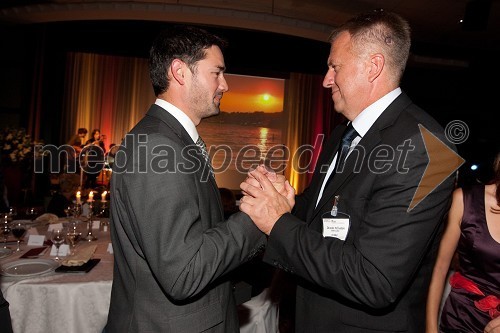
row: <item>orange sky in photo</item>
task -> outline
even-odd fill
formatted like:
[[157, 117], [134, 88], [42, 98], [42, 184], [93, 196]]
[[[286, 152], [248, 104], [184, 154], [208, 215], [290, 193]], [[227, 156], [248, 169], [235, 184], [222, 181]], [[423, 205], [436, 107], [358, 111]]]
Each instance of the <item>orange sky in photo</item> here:
[[226, 112], [247, 112], [262, 111], [268, 113], [279, 112], [283, 111], [284, 85], [284, 80], [278, 79], [259, 77], [238, 75], [225, 73], [224, 75], [229, 86], [229, 91], [224, 94], [221, 103], [221, 111]]

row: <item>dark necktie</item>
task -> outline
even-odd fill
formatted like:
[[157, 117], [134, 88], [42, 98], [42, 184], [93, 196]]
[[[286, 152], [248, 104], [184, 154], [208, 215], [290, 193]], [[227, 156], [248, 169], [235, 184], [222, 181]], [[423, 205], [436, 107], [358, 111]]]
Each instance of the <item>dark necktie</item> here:
[[214, 176], [214, 172], [206, 146], [206, 145], [201, 136], [199, 136], [197, 141], [196, 144], [201, 150], [206, 163], [209, 167], [211, 175]]
[[325, 186], [325, 188], [328, 186], [337, 171], [343, 171], [343, 167], [352, 142], [358, 135], [357, 131], [353, 127], [351, 122], [347, 127], [344, 132], [341, 141], [341, 143], [337, 151], [337, 155], [336, 164], [334, 170], [330, 176]]
[[358, 135], [357, 131], [354, 129], [351, 122], [347, 127], [343, 134], [341, 141], [341, 144], [338, 150], [337, 155], [337, 159], [335, 169], [335, 171], [340, 170], [338, 171], [342, 171], [343, 167], [344, 164], [352, 142]]

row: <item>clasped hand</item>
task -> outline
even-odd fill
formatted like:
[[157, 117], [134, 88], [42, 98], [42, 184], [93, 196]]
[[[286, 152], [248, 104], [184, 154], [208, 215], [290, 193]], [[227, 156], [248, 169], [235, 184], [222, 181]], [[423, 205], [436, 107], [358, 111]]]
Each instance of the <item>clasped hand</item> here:
[[275, 172], [267, 170], [265, 166], [261, 165], [248, 173], [248, 177], [240, 185], [244, 195], [240, 201], [240, 210], [248, 214], [258, 228], [267, 235], [269, 235], [275, 223], [282, 215], [291, 211], [295, 203], [295, 193], [294, 189], [283, 175], [277, 175]]

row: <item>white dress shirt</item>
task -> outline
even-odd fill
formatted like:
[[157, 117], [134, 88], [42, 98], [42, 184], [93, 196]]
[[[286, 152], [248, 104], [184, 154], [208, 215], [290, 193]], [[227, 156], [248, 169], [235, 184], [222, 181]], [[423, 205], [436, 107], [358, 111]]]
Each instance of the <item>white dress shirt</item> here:
[[172, 104], [164, 100], [160, 99], [156, 99], [155, 104], [161, 107], [177, 119], [187, 132], [192, 139], [195, 144], [198, 139], [199, 135], [195, 125], [189, 117], [182, 111], [178, 108]]
[[[379, 117], [384, 111], [402, 92], [400, 88], [398, 87], [375, 102], [362, 111], [352, 122], [353, 127], [359, 135], [355, 138], [354, 138], [350, 146], [346, 159], [347, 159], [350, 153], [356, 145], [357, 145]], [[326, 176], [321, 187], [316, 203], [316, 206], [322, 197], [325, 186], [332, 173], [333, 173], [337, 158], [337, 153], [333, 159], [326, 174]]]

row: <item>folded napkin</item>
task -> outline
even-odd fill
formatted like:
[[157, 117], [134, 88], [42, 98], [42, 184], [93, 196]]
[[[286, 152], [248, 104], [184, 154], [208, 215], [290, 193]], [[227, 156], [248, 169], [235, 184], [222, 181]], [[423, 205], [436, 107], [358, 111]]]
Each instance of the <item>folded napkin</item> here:
[[78, 250], [75, 254], [69, 257], [62, 261], [62, 265], [67, 266], [80, 266], [86, 263], [90, 260], [94, 253], [97, 247], [97, 245], [92, 245], [79, 249]]
[[44, 213], [36, 218], [35, 221], [39, 222], [44, 225], [49, 224], [58, 223], [59, 221], [59, 219], [57, 215], [50, 213]]

